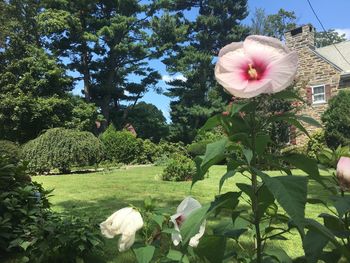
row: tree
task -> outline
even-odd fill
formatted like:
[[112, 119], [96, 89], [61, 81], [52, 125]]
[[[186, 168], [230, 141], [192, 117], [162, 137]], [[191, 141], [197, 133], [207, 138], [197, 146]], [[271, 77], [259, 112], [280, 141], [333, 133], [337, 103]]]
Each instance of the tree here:
[[148, 26], [153, 10], [153, 4], [143, 4], [135, 0], [126, 0], [110, 1], [106, 0], [96, 1], [58, 1], [52, 0], [47, 2], [45, 11], [40, 15], [42, 28], [46, 29], [49, 40], [46, 44], [54, 54], [58, 54], [62, 58], [70, 57], [71, 61], [67, 68], [78, 72], [84, 81], [84, 88], [85, 98], [95, 103], [100, 107], [105, 120], [104, 127], [110, 122], [110, 111], [116, 112], [122, 109], [122, 101], [138, 101], [148, 89], [155, 86], [160, 76], [157, 72], [148, 66], [147, 60], [156, 55], [150, 45], [150, 39], [148, 31]]
[[261, 8], [257, 8], [253, 16], [251, 26], [251, 33], [254, 34], [264, 35], [274, 37], [283, 40], [284, 38], [284, 33], [289, 30], [291, 30], [297, 27], [297, 18], [294, 11], [287, 11], [281, 8], [277, 14], [266, 15], [265, 10]]
[[347, 40], [346, 36], [345, 34], [341, 34], [333, 29], [329, 29], [328, 31], [318, 32], [316, 32], [315, 39], [315, 46], [318, 48], [330, 45], [339, 43]]
[[125, 110], [129, 111], [127, 117], [122, 124], [120, 122], [121, 117], [120, 114], [124, 113], [119, 111], [119, 116], [112, 116], [112, 120], [116, 121], [115, 127], [122, 129], [128, 124], [131, 124], [134, 128], [136, 132], [138, 137], [144, 139], [149, 139], [154, 142], [159, 142], [162, 138], [166, 138], [169, 132], [167, 123], [162, 111], [158, 109], [155, 105], [143, 102], [140, 102], [135, 105], [130, 106]]
[[321, 119], [324, 124], [325, 128], [325, 138], [328, 146], [334, 149], [341, 145], [343, 146], [350, 145], [350, 110], [349, 106], [350, 100], [350, 92], [346, 90], [342, 90], [335, 96], [329, 101], [328, 108], [323, 114]]
[[[173, 99], [170, 106], [171, 110], [170, 114], [172, 122], [171, 133], [171, 140], [180, 140], [188, 143], [192, 141], [198, 130], [211, 115], [222, 110], [230, 97], [219, 89], [214, 78], [214, 58], [218, 53], [219, 49], [230, 42], [242, 40], [247, 35], [248, 29], [239, 23], [247, 16], [247, 0], [231, 1], [226, 0], [218, 1], [211, 0], [201, 1], [187, 1], [177, 0], [165, 7], [167, 11], [164, 15], [153, 20], [153, 29], [157, 37], [158, 47], [165, 53], [163, 61], [171, 74], [181, 73], [185, 78], [175, 80], [168, 83], [170, 87], [165, 94]], [[198, 10], [198, 15], [194, 21], [184, 16], [182, 10]], [[166, 29], [162, 29], [160, 25], [166, 25]]]

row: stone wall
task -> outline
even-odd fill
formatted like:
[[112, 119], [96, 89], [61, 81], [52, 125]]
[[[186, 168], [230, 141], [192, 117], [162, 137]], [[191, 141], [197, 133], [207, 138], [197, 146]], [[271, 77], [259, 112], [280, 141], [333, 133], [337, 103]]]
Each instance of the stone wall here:
[[[299, 64], [296, 84], [296, 88], [300, 91], [300, 95], [308, 102], [303, 105], [300, 113], [303, 114], [308, 115], [321, 122], [321, 115], [327, 107], [327, 101], [337, 93], [340, 77], [340, 72], [332, 65], [315, 52], [314, 43], [314, 28], [310, 25], [306, 25], [302, 27], [285, 33], [286, 40], [286, 44], [291, 50], [295, 50], [298, 54], [299, 60]], [[318, 104], [313, 104], [312, 101], [311, 87], [318, 85], [326, 85], [326, 103]], [[301, 145], [307, 143], [307, 137], [298, 133], [296, 140], [297, 145]], [[305, 125], [311, 135], [317, 128], [311, 126]]]

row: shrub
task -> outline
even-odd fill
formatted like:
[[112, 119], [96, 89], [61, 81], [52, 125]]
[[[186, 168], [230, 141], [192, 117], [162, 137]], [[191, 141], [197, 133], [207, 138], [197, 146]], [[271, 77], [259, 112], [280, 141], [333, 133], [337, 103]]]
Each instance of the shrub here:
[[129, 164], [137, 161], [139, 155], [142, 154], [142, 141], [137, 139], [133, 134], [127, 131], [117, 131], [111, 124], [104, 133], [100, 137], [103, 144], [104, 152], [106, 159], [112, 161], [125, 164]]
[[317, 159], [317, 155], [325, 146], [326, 148], [326, 144], [324, 132], [323, 130], [319, 130], [312, 134], [307, 144], [306, 148], [306, 152], [308, 156], [312, 158]]
[[0, 140], [0, 155], [2, 155], [6, 157], [13, 163], [18, 162], [19, 160], [19, 156], [20, 150], [19, 146], [15, 143], [7, 140]]
[[189, 145], [188, 144], [187, 150], [190, 156], [194, 157], [200, 155], [204, 155], [205, 153], [207, 144], [211, 143], [211, 141], [201, 141], [199, 142], [195, 142]]
[[140, 164], [154, 163], [154, 162], [160, 158], [161, 154], [161, 149], [159, 146], [148, 139], [144, 140], [140, 139], [137, 140], [139, 140], [141, 145], [142, 145], [142, 149], [140, 153], [137, 157], [137, 158], [136, 162]]
[[94, 226], [89, 222], [73, 218], [63, 218], [51, 211], [48, 199], [48, 194], [52, 191], [45, 191], [40, 184], [31, 181], [30, 177], [25, 172], [25, 166], [18, 164], [10, 164], [9, 160], [0, 156], [0, 261], [2, 262], [10, 259], [16, 262], [75, 262], [80, 259], [86, 259], [95, 249], [100, 247], [101, 243], [101, 237], [94, 232]]
[[183, 155], [182, 155], [177, 154], [172, 156], [164, 170], [162, 175], [162, 179], [166, 181], [184, 181], [189, 180], [195, 175], [196, 171], [195, 163], [189, 158]]
[[322, 120], [325, 126], [325, 139], [329, 147], [333, 149], [337, 148], [340, 145], [350, 145], [350, 106], [350, 91], [342, 90], [339, 94], [330, 99], [327, 110], [322, 114]]
[[99, 139], [95, 137], [92, 133], [66, 129], [62, 128], [55, 128], [49, 130], [35, 139], [26, 143], [23, 147], [21, 155], [23, 159], [28, 161], [30, 170], [40, 173], [48, 172], [52, 169], [59, 169], [60, 172], [69, 172], [72, 166], [85, 166], [97, 164], [100, 160], [102, 155], [102, 145]]
[[174, 143], [175, 142], [170, 142], [163, 140], [162, 139], [158, 145], [160, 148], [159, 150], [161, 154], [159, 155], [165, 155], [168, 157], [169, 157], [175, 154], [186, 155], [187, 155], [187, 150], [185, 146], [182, 142]]

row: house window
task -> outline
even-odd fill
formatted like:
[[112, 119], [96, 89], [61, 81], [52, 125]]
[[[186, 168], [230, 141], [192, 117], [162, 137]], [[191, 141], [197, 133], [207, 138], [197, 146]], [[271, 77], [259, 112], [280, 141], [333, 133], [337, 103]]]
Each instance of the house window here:
[[325, 85], [318, 85], [320, 86], [316, 86], [312, 87], [312, 100], [313, 104], [325, 103], [326, 102]]

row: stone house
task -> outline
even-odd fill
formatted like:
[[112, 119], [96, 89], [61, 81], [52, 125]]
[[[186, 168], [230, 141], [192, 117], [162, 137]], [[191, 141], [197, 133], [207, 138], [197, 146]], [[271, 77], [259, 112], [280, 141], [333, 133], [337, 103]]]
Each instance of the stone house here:
[[[350, 40], [336, 44], [336, 47], [332, 45], [319, 48], [315, 48], [315, 30], [313, 26], [309, 24], [292, 30], [285, 33], [286, 44], [291, 50], [295, 50], [298, 54], [299, 60], [299, 65], [296, 83], [296, 87], [300, 92], [300, 94], [307, 103], [301, 107], [301, 114], [309, 115], [320, 122], [321, 116], [327, 107], [329, 99], [333, 96], [337, 94], [340, 89], [350, 88]], [[290, 143], [299, 145], [304, 144], [307, 140], [306, 136], [300, 135], [296, 136], [293, 127], [291, 131], [292, 138]], [[309, 126], [306, 127], [310, 134], [317, 128]]]

